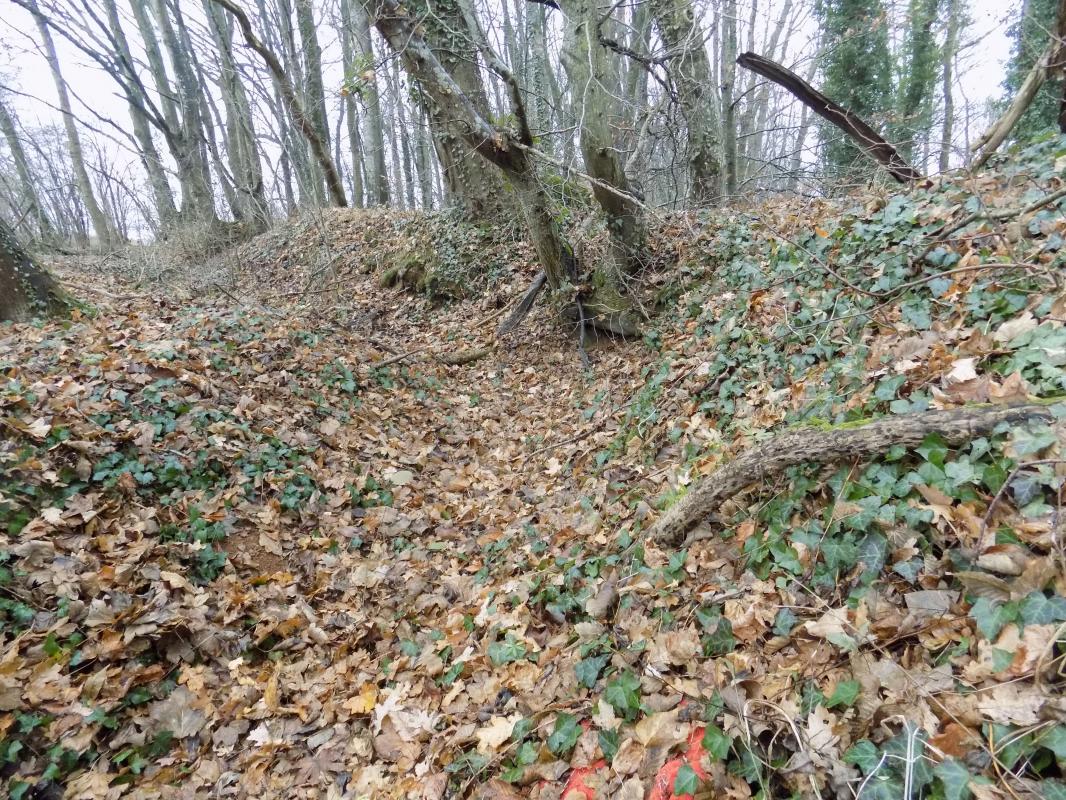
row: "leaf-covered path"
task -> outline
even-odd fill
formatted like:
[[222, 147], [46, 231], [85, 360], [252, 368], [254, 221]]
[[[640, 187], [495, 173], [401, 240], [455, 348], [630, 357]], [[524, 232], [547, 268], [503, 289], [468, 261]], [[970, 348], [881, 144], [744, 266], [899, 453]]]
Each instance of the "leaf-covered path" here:
[[[1052, 400], [1065, 392], [1066, 301], [1047, 274], [1061, 269], [1062, 215], [1055, 206], [1028, 212], [1007, 236], [981, 215], [945, 235], [980, 199], [995, 208], [1018, 208], [1059, 187], [1062, 178], [1030, 166], [1038, 185], [1019, 191], [1005, 174], [854, 208], [768, 208], [711, 223], [671, 219], [657, 234], [680, 260], [667, 285], [673, 305], [638, 342], [596, 341], [583, 372], [570, 333], [544, 308], [482, 358], [453, 366], [440, 357], [487, 345], [497, 311], [529, 281], [528, 248], [516, 245], [509, 275], [482, 299], [437, 306], [376, 285], [381, 217], [351, 213], [330, 222], [340, 247], [339, 292], [308, 293], [318, 266], [301, 261], [301, 232], [250, 246], [269, 257], [216, 298], [108, 300], [72, 321], [5, 328], [0, 336], [1, 524], [0, 756], [11, 795], [90, 797], [683, 797], [902, 797], [1061, 797], [1066, 730], [1061, 688], [1066, 607], [1061, 525], [1062, 423], [1010, 426], [951, 448], [936, 436], [863, 462], [798, 467], [727, 502], [682, 551], [641, 536], [694, 479], [781, 430], [976, 403]], [[477, 252], [501, 256], [501, 242]]]

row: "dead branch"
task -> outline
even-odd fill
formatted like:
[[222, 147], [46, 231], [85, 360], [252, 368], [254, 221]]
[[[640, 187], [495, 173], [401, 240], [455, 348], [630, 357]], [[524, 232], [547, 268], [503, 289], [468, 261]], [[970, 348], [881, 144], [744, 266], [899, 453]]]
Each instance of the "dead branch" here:
[[759, 446], [749, 450], [711, 474], [700, 479], [691, 490], [663, 515], [647, 532], [647, 538], [669, 545], [678, 545], [693, 527], [716, 510], [722, 503], [753, 483], [777, 476], [790, 467], [805, 463], [827, 463], [845, 459], [867, 459], [897, 445], [914, 447], [930, 434], [940, 434], [949, 445], [957, 445], [989, 432], [1001, 423], [1014, 423], [1035, 418], [1051, 421], [1052, 415], [1049, 405], [1029, 404], [1015, 407], [979, 407], [927, 412], [876, 420], [860, 427], [829, 430], [800, 430], [782, 434]]
[[751, 52], [747, 52], [736, 58], [739, 65], [785, 88], [817, 114], [839, 128], [857, 143], [861, 150], [884, 166], [895, 179], [902, 183], [921, 180], [924, 176], [906, 162], [897, 150], [856, 114], [844, 108], [817, 90], [798, 75], [780, 64]]
[[462, 350], [450, 353], [441, 353], [436, 355], [435, 358], [440, 364], [455, 366], [466, 365], [477, 361], [493, 352], [493, 347], [483, 347]]
[[532, 307], [537, 297], [546, 284], [547, 274], [543, 271], [539, 271], [515, 309], [497, 328], [497, 335], [503, 335], [517, 328], [528, 314]]

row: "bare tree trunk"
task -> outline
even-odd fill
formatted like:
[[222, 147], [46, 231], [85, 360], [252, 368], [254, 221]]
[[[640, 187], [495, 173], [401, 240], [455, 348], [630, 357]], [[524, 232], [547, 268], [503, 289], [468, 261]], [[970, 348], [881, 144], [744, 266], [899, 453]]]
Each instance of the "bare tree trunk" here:
[[72, 303], [69, 297], [47, 271], [34, 262], [18, 241], [12, 229], [4, 220], [0, 218], [0, 321], [22, 321], [38, 315], [55, 315], [69, 312]]
[[211, 0], [223, 7], [233, 16], [241, 30], [247, 44], [258, 53], [273, 74], [294, 121], [309, 142], [318, 162], [326, 176], [326, 181], [334, 204], [342, 207], [347, 205], [341, 181], [327, 147], [304, 112], [302, 105], [276, 56], [255, 36], [246, 13], [230, 0]]
[[954, 64], [958, 49], [959, 21], [959, 0], [946, 0], [948, 6], [947, 11], [948, 19], [946, 40], [942, 50], [942, 63], [943, 119], [939, 152], [939, 169], [942, 174], [949, 169], [954, 127], [954, 101], [953, 96]]
[[[346, 128], [351, 160], [353, 206], [361, 208], [364, 204], [364, 181], [363, 148], [356, 94], [346, 86], [343, 90]], [[352, 17], [350, 9], [350, 0], [340, 0], [340, 34], [344, 69], [347, 74], [356, 69], [356, 51]]]
[[724, 23], [721, 72], [722, 76], [722, 123], [724, 182], [725, 195], [733, 196], [737, 189], [737, 137], [734, 99], [735, 63], [737, 48], [737, 9], [736, 0], [725, 0], [723, 15]]
[[120, 69], [127, 77], [122, 83], [127, 100], [134, 136], [137, 142], [140, 157], [152, 191], [160, 227], [164, 230], [174, 223], [177, 216], [177, 210], [161, 157], [153, 139], [150, 127], [144, 111], [143, 99], [133, 95], [133, 87], [140, 84], [139, 79], [130, 74], [135, 63], [124, 31], [121, 24], [115, 0], [104, 0], [109, 29], [119, 57]]
[[617, 116], [617, 101], [606, 89], [610, 73], [618, 66], [609, 59], [610, 51], [600, 43], [600, 25], [604, 23], [594, 0], [573, 0], [564, 6], [568, 21], [563, 61], [575, 93], [572, 101], [581, 112], [580, 140], [585, 169], [593, 177], [607, 186], [593, 186], [593, 193], [606, 216], [614, 247], [615, 268], [623, 275], [635, 271], [640, 265], [644, 252], [646, 234], [642, 210], [624, 196], [630, 189], [619, 155], [610, 121]]
[[361, 0], [341, 0], [348, 9], [358, 55], [362, 57], [365, 71], [362, 84], [366, 109], [366, 142], [368, 150], [367, 167], [367, 181], [368, 203], [372, 205], [389, 205], [389, 188], [384, 141], [384, 124], [375, 68], [375, 59], [368, 15]]
[[112, 225], [95, 197], [86, 166], [82, 147], [70, 101], [67, 86], [62, 74], [57, 54], [48, 23], [38, 9], [36, 0], [31, 0], [30, 4], [32, 8], [46, 58], [55, 84], [67, 139], [68, 150], [74, 172], [75, 181], [81, 201], [89, 215], [95, 236], [103, 246], [110, 247], [114, 242], [115, 236]]
[[170, 17], [171, 7], [166, 0], [153, 0], [152, 9], [161, 32], [162, 41], [174, 70], [178, 88], [177, 96], [177, 109], [180, 121], [179, 152], [175, 154], [183, 193], [182, 215], [189, 221], [211, 224], [216, 224], [218, 220], [203, 138], [204, 128], [200, 87], [190, 66], [186, 49], [182, 47]]
[[675, 57], [670, 61], [670, 74], [688, 130], [688, 155], [690, 175], [690, 191], [689, 202], [696, 207], [704, 207], [716, 203], [721, 194], [716, 115], [714, 99], [714, 79], [704, 44], [704, 34], [697, 20], [691, 0], [651, 0], [651, 9], [657, 28], [669, 54]]
[[0, 100], [0, 128], [8, 145], [27, 205], [26, 214], [37, 225], [37, 234], [41, 240], [49, 241], [55, 238], [55, 231], [38, 194], [35, 180], [19, 136], [15, 120], [6, 105]]
[[232, 25], [221, 9], [208, 0], [204, 0], [204, 7], [219, 60], [219, 82], [226, 113], [227, 154], [242, 214], [257, 229], [264, 229], [270, 222], [271, 214], [266, 198], [260, 155], [254, 127], [250, 101], [235, 60], [232, 41]]
[[405, 107], [405, 93], [402, 88], [399, 61], [393, 63], [393, 79], [397, 136], [396, 138], [400, 143], [404, 180], [404, 193], [406, 209], [414, 209], [416, 205], [414, 187], [415, 180], [413, 164], [411, 143], [413, 131], [408, 125]]
[[[330, 148], [330, 137], [325, 105], [325, 95], [322, 75], [321, 50], [317, 37], [311, 0], [294, 0], [297, 24], [300, 38], [300, 51], [303, 57], [303, 65], [305, 110], [324, 148], [328, 152]], [[321, 180], [316, 180], [315, 185], [316, 198], [321, 202], [325, 201], [321, 187]]]
[[[463, 137], [453, 134], [439, 106], [426, 97], [428, 113], [434, 133], [434, 143], [443, 174], [447, 191], [447, 204], [457, 207], [466, 219], [477, 223], [498, 220], [507, 210], [504, 187], [498, 170], [483, 159], [477, 158]], [[472, 15], [465, 14], [460, 0], [431, 0], [423, 17], [427, 40], [437, 59], [483, 117], [489, 115], [490, 111], [479, 61], [480, 30], [472, 30]]]

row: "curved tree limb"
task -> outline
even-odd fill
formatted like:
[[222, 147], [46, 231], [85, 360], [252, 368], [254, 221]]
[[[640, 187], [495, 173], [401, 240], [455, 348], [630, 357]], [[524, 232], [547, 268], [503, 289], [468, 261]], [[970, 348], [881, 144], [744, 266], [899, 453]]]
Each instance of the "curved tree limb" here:
[[681, 543], [689, 531], [727, 500], [754, 482], [776, 476], [790, 467], [805, 463], [828, 463], [847, 458], [865, 460], [898, 445], [914, 447], [930, 434], [940, 434], [949, 445], [959, 445], [977, 436], [985, 435], [1002, 423], [1015, 423], [1036, 418], [1051, 421], [1052, 415], [1049, 405], [1028, 404], [1014, 407], [988, 406], [924, 412], [903, 416], [880, 419], [858, 427], [829, 430], [800, 430], [782, 434], [748, 451], [701, 479], [647, 531], [647, 537], [672, 546]]
[[[1003, 142], [1031, 104], [1043, 84], [1049, 79], [1066, 68], [1066, 0], [1059, 0], [1057, 15], [1056, 28], [1047, 47], [1031, 68], [1006, 111], [999, 117], [971, 147], [974, 156], [973, 167], [982, 167]], [[1059, 118], [1060, 126], [1066, 133], [1066, 95], [1064, 95]]]
[[857, 115], [841, 106], [814, 88], [798, 75], [780, 64], [751, 52], [745, 52], [737, 58], [737, 64], [785, 88], [817, 114], [839, 128], [857, 143], [862, 151], [885, 167], [896, 180], [902, 183], [921, 180], [924, 176], [907, 162], [894, 147]]

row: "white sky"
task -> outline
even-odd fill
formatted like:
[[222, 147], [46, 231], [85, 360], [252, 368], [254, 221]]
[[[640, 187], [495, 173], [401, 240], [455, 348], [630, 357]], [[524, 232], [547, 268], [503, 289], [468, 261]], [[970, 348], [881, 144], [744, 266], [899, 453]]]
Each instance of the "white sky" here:
[[[35, 40], [37, 32], [30, 15], [10, 0], [0, 0], [0, 84], [26, 94], [10, 98], [22, 123], [28, 127], [61, 120], [59, 113], [48, 106], [57, 103], [55, 89], [45, 61], [38, 51]], [[1017, 10], [1020, 2], [1008, 0], [962, 0], [968, 3], [973, 24], [966, 33], [966, 40], [978, 43], [962, 55], [963, 68], [958, 76], [956, 102], [959, 109], [980, 109], [987, 100], [1001, 96], [1004, 65], [1010, 53], [1003, 20]], [[128, 110], [115, 82], [59, 35], [54, 35], [64, 74], [72, 92], [76, 116], [84, 114], [78, 100], [89, 105], [98, 113], [128, 128]], [[335, 111], [336, 93], [342, 72], [333, 53], [333, 68], [327, 68], [327, 94], [332, 94], [331, 111]], [[336, 48], [333, 28], [323, 25], [320, 35], [328, 59]], [[313, 0], [319, 17], [333, 18], [335, 3], [331, 0]], [[760, 17], [773, 13], [781, 0], [762, 0]], [[190, 16], [200, 18], [202, 13], [200, 0], [180, 0], [188, 4]], [[972, 138], [979, 130], [965, 131], [966, 121], [964, 117], [960, 122], [960, 134]], [[133, 25], [126, 29], [134, 47], [137, 39]], [[899, 11], [907, 0], [889, 0]], [[746, 20], [748, 11], [740, 10], [739, 19]], [[741, 0], [740, 6], [750, 9], [749, 0]], [[980, 129], [982, 119], [971, 122]]]

